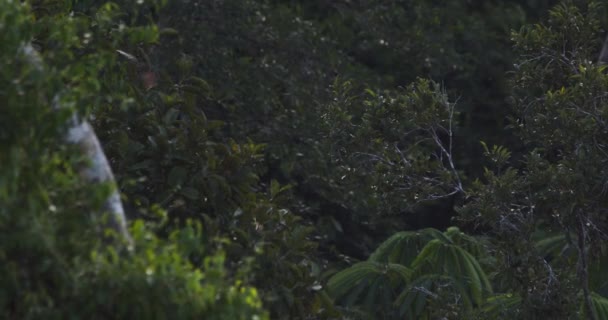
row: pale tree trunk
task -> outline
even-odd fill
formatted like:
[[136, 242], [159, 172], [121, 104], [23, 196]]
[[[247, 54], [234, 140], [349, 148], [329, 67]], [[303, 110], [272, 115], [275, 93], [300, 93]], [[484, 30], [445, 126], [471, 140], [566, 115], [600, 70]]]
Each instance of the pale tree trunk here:
[[[88, 165], [78, 169], [78, 172], [83, 182], [87, 184], [109, 184], [112, 189], [111, 194], [105, 199], [100, 212], [95, 213], [98, 217], [100, 221], [106, 222], [99, 226], [103, 229], [109, 228], [119, 235], [131, 250], [133, 243], [131, 237], [128, 231], [124, 210], [120, 196], [111, 168], [98, 139], [90, 123], [74, 114], [67, 124], [68, 128], [67, 134], [65, 138], [65, 142], [75, 146], [89, 163]], [[22, 52], [28, 60], [31, 65], [43, 71], [44, 65], [39, 55], [30, 43], [23, 45]], [[55, 96], [53, 103], [53, 108], [60, 109], [64, 107], [59, 103], [58, 96]]]
[[608, 62], [608, 37], [607, 37], [604, 42], [602, 49], [598, 58], [598, 64], [607, 64]]
[[107, 214], [107, 222], [102, 226], [105, 228], [110, 228], [120, 235], [129, 245], [133, 244], [127, 229], [126, 220], [122, 203], [118, 189], [110, 166], [92, 126], [85, 120], [79, 120], [75, 114], [70, 122], [69, 130], [66, 138], [66, 142], [75, 145], [90, 163], [89, 165], [82, 168], [79, 171], [81, 178], [86, 182], [97, 184], [101, 183], [110, 184], [112, 189], [111, 193], [104, 202], [101, 214]]

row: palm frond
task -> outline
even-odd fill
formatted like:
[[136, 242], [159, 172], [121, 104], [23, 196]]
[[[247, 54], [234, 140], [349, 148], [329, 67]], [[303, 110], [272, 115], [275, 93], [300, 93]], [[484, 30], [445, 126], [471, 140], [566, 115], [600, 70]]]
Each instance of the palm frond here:
[[450, 239], [452, 243], [459, 246], [477, 258], [487, 258], [488, 254], [483, 239], [469, 235], [461, 231], [458, 227], [453, 226], [448, 228], [444, 234]]
[[608, 298], [604, 297], [594, 292], [592, 293], [591, 294], [591, 299], [593, 308], [598, 320], [608, 320]]
[[546, 257], [560, 258], [564, 256], [569, 251], [569, 245], [565, 234], [557, 234], [555, 235], [545, 236], [536, 241], [535, 245], [536, 249], [541, 256]]
[[421, 319], [423, 311], [424, 312], [430, 299], [436, 298], [436, 294], [434, 292], [438, 284], [443, 284], [452, 282], [451, 277], [435, 274], [429, 274], [418, 277], [409, 284], [401, 293], [394, 302], [394, 305], [398, 310], [400, 316], [404, 316], [408, 319]]
[[381, 244], [370, 256], [369, 261], [397, 263], [404, 265], [410, 265], [418, 255], [423, 247], [430, 241], [436, 239], [446, 242], [451, 242], [451, 240], [438, 230], [430, 228], [413, 231], [405, 231], [396, 233]]
[[480, 308], [481, 314], [484, 318], [489, 319], [502, 319], [507, 317], [513, 312], [517, 309], [521, 302], [521, 297], [517, 295], [509, 293], [500, 294], [487, 298], [483, 306]]
[[448, 276], [454, 280], [454, 285], [459, 289], [463, 299], [470, 307], [483, 304], [484, 296], [492, 292], [492, 288], [489, 280], [486, 274], [475, 257], [458, 245], [445, 243], [438, 240], [432, 240], [422, 250], [411, 266], [414, 272], [414, 276], [418, 275], [435, 274], [444, 275]]
[[346, 306], [358, 305], [365, 310], [372, 310], [381, 305], [391, 304], [395, 298], [399, 289], [404, 287], [410, 282], [411, 270], [405, 266], [390, 263], [386, 264], [370, 261], [364, 261], [356, 264], [334, 275], [328, 282], [328, 294], [339, 301]]

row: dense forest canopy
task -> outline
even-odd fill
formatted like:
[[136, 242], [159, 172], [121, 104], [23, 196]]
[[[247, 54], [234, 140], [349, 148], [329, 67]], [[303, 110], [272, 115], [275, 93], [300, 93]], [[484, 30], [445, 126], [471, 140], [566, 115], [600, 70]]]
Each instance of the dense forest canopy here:
[[409, 0], [153, 0], [119, 1], [0, 0], [0, 315], [12, 319], [608, 319], [608, 76], [603, 44], [608, 24], [608, 2], [587, 0], [449, 1]]

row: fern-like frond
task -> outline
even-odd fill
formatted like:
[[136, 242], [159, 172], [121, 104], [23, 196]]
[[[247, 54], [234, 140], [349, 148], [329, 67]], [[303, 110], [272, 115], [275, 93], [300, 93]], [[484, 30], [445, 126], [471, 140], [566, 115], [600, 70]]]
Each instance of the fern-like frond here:
[[453, 282], [450, 277], [436, 274], [428, 274], [416, 278], [402, 291], [393, 304], [398, 310], [400, 316], [405, 316], [406, 319], [423, 319], [422, 315], [425, 310], [430, 299], [438, 298], [434, 292], [437, 285], [442, 285]]
[[536, 241], [535, 245], [537, 252], [543, 257], [550, 257], [554, 259], [559, 259], [564, 257], [570, 254], [576, 254], [573, 252], [569, 252], [575, 250], [570, 247], [567, 241], [565, 234], [557, 234], [555, 235], [545, 236]]
[[594, 292], [591, 295], [592, 304], [596, 315], [598, 320], [608, 320], [608, 298], [604, 297]]
[[390, 305], [397, 295], [397, 293], [410, 282], [411, 270], [405, 266], [390, 263], [386, 264], [369, 261], [358, 263], [334, 275], [328, 282], [328, 294], [339, 301], [346, 306], [359, 305], [362, 309], [371, 311], [382, 305]]
[[483, 258], [488, 258], [487, 250], [485, 246], [486, 243], [480, 238], [469, 235], [461, 231], [458, 227], [453, 226], [448, 228], [444, 234], [450, 239], [452, 243], [459, 246], [465, 250], [478, 259]]
[[503, 319], [508, 317], [517, 311], [517, 307], [521, 304], [521, 297], [517, 295], [509, 293], [505, 294], [499, 294], [494, 296], [488, 297], [483, 305], [480, 309], [482, 316], [487, 319]]
[[448, 276], [453, 280], [456, 287], [460, 292], [465, 303], [470, 309], [474, 305], [479, 305], [483, 304], [484, 296], [492, 292], [492, 288], [489, 280], [486, 274], [475, 257], [459, 246], [454, 244], [444, 243], [438, 240], [432, 240], [422, 250], [411, 266], [414, 271], [414, 277], [421, 275], [435, 274]]
[[372, 254], [368, 261], [396, 263], [408, 266], [413, 262], [420, 252], [423, 247], [430, 241], [436, 239], [445, 242], [451, 242], [451, 240], [438, 230], [432, 228], [422, 229], [423, 230], [398, 232], [382, 243]]

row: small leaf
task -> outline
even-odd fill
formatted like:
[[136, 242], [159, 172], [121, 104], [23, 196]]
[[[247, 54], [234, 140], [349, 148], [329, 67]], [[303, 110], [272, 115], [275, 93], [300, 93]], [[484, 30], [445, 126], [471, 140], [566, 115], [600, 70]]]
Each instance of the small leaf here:
[[179, 111], [173, 108], [170, 108], [165, 114], [163, 118], [163, 123], [167, 125], [169, 125], [176, 121], [179, 115]]
[[168, 179], [167, 181], [170, 186], [175, 187], [182, 184], [185, 180], [187, 176], [188, 172], [185, 168], [181, 167], [175, 167], [173, 168], [172, 168], [168, 175]]
[[180, 190], [180, 194], [191, 200], [198, 200], [200, 195], [199, 191], [195, 189], [190, 187], [187, 187]]
[[160, 30], [160, 35], [163, 36], [178, 36], [179, 34], [179, 33], [176, 29], [170, 28], [164, 28]]

